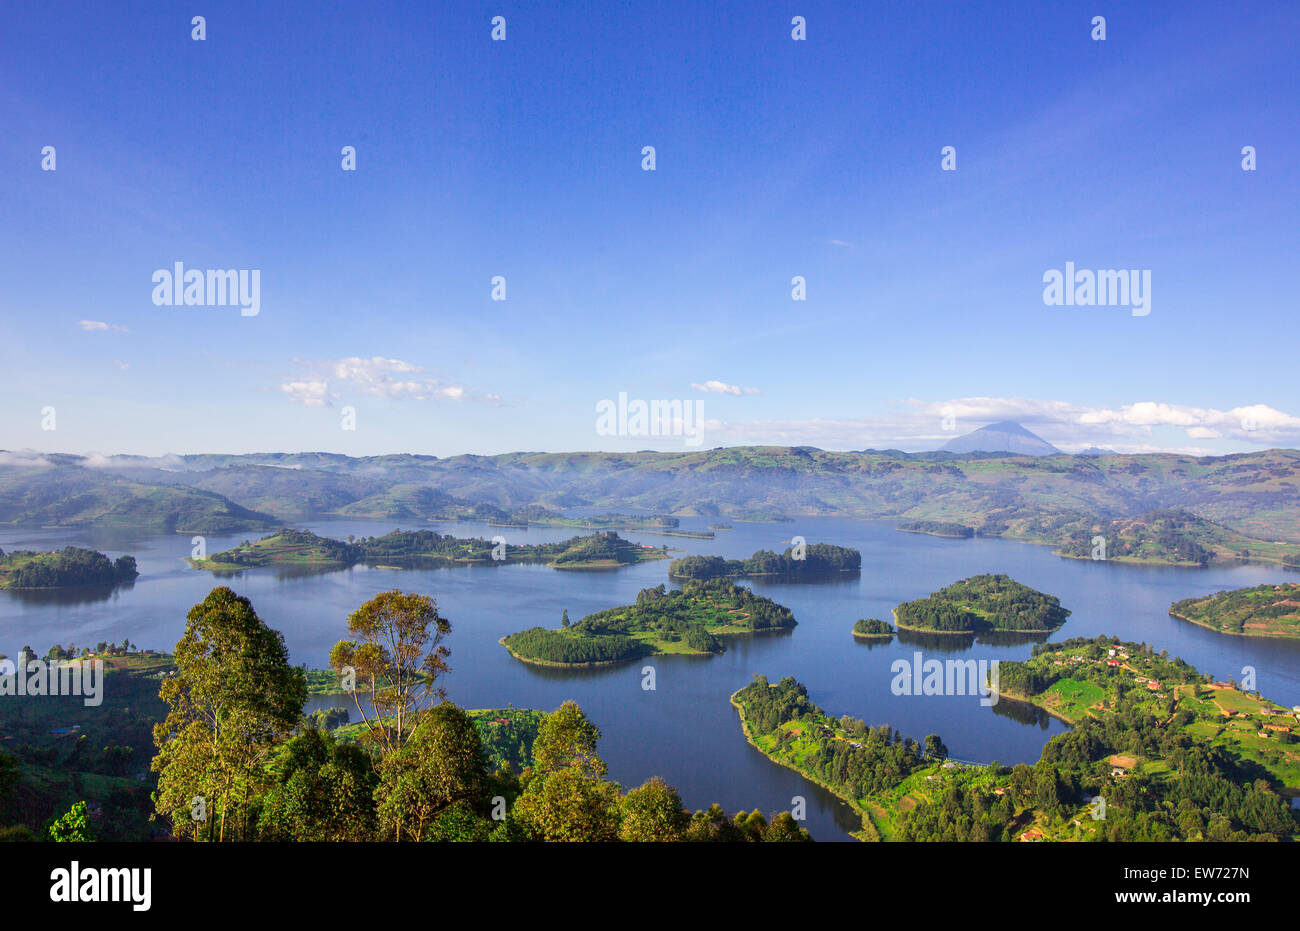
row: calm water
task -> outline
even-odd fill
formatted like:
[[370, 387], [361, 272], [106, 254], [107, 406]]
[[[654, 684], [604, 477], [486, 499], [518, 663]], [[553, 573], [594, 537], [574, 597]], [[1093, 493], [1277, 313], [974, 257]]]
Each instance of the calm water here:
[[[506, 706], [552, 709], [565, 699], [576, 700], [604, 732], [600, 747], [612, 777], [629, 787], [658, 774], [677, 786], [689, 807], [787, 809], [796, 794], [807, 798], [807, 827], [818, 840], [844, 839], [859, 821], [846, 806], [792, 772], [771, 763], [745, 742], [727, 696], [760, 673], [774, 680], [791, 674], [806, 685], [814, 702], [830, 713], [890, 724], [916, 739], [938, 732], [956, 759], [1033, 763], [1046, 740], [1065, 726], [1028, 709], [980, 707], [978, 697], [893, 696], [890, 663], [913, 655], [1014, 660], [1028, 657], [1032, 645], [895, 640], [885, 645], [859, 644], [850, 634], [857, 617], [889, 618], [892, 607], [969, 575], [998, 571], [1058, 597], [1074, 614], [1054, 639], [1107, 633], [1156, 645], [1218, 677], [1239, 676], [1251, 665], [1262, 693], [1288, 705], [1300, 704], [1300, 643], [1223, 636], [1168, 617], [1168, 605], [1179, 598], [1297, 577], [1282, 570], [1251, 566], [1204, 570], [1129, 567], [1057, 558], [1046, 548], [995, 540], [954, 541], [895, 531], [895, 522], [818, 519], [785, 524], [742, 524], [704, 540], [628, 532], [628, 539], [694, 552], [744, 558], [758, 549], [782, 550], [793, 535], [860, 548], [864, 558], [859, 580], [809, 585], [754, 583], [755, 590], [791, 607], [800, 625], [791, 632], [730, 641], [727, 653], [713, 658], [655, 657], [657, 690], [641, 690], [641, 663], [604, 669], [565, 671], [530, 667], [510, 659], [497, 638], [533, 625], [557, 626], [563, 609], [575, 620], [595, 610], [632, 602], [639, 589], [668, 581], [666, 560], [610, 572], [563, 572], [536, 565], [393, 572], [366, 568], [292, 578], [267, 568], [219, 582], [180, 561], [190, 552], [189, 536], [128, 537], [66, 531], [7, 531], [0, 534], [3, 549], [89, 545], [116, 556], [129, 551], [139, 560], [140, 579], [114, 592], [0, 593], [0, 651], [13, 656], [26, 643], [42, 655], [52, 643], [87, 645], [126, 638], [144, 647], [170, 649], [183, 631], [185, 612], [215, 584], [228, 584], [251, 599], [261, 618], [284, 633], [294, 662], [324, 667], [330, 647], [345, 635], [346, 614], [379, 591], [395, 587], [432, 594], [452, 624], [450, 698], [465, 707]], [[477, 523], [422, 525], [463, 536], [503, 535], [511, 542], [563, 540], [574, 530], [493, 528]], [[396, 525], [369, 521], [320, 521], [306, 526], [334, 537], [382, 534]], [[207, 537], [208, 552], [221, 551], [249, 534]], [[702, 529], [708, 521], [683, 519], [683, 528]]]

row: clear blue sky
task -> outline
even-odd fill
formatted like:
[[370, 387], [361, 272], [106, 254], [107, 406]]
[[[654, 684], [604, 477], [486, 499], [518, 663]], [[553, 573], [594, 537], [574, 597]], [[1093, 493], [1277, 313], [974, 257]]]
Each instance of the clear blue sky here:
[[[1062, 3], [605, 3], [553, 4], [276, 3], [8, 4], [0, 13], [0, 371], [0, 449], [144, 454], [318, 449], [352, 453], [681, 448], [681, 438], [597, 436], [595, 405], [604, 398], [702, 399], [708, 446], [750, 442], [923, 449], [942, 443], [941, 412], [954, 413], [957, 432], [1007, 417], [1066, 447], [1240, 450], [1300, 441], [1300, 401], [1294, 363], [1300, 206], [1296, 4]], [[260, 269], [262, 311], [153, 305], [151, 274], [180, 260], [188, 267]], [[1043, 273], [1065, 266], [1151, 269], [1151, 312], [1043, 305]], [[942, 146], [957, 147], [957, 172], [940, 171]], [[507, 16], [507, 41], [490, 41], [490, 19]], [[356, 146], [358, 171], [340, 170], [342, 146]], [[807, 17], [807, 41], [791, 41], [792, 15]], [[1258, 171], [1241, 171], [1242, 146], [1257, 148]], [[792, 276], [806, 277], [808, 300], [790, 300]], [[492, 276], [506, 277], [507, 301], [490, 300]], [[641, 171], [643, 145], [656, 146], [657, 171]], [[190, 39], [193, 14], [206, 16], [207, 40]], [[1107, 16], [1107, 40], [1089, 38], [1096, 14]], [[57, 171], [40, 170], [45, 145], [56, 147]], [[341, 409], [356, 407], [357, 430], [340, 429]], [[41, 430], [42, 407], [55, 407], [57, 430]]]

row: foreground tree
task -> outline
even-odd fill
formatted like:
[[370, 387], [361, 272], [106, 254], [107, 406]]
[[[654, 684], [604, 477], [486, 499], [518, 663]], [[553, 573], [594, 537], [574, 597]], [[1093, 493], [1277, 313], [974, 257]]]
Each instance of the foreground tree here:
[[163, 680], [159, 696], [170, 706], [166, 719], [153, 729], [158, 752], [151, 766], [159, 775], [155, 800], [158, 811], [169, 819], [176, 835], [211, 840], [242, 839], [256, 834], [250, 817], [251, 803], [267, 785], [264, 765], [275, 748], [299, 722], [307, 695], [304, 671], [290, 666], [282, 635], [263, 624], [249, 601], [222, 585], [189, 611], [185, 632], [175, 648], [176, 675]]
[[629, 791], [621, 801], [621, 821], [619, 836], [621, 840], [631, 842], [674, 842], [683, 840], [692, 817], [684, 808], [677, 790], [659, 777], [653, 777], [641, 786]]
[[342, 842], [373, 840], [375, 830], [374, 793], [377, 781], [373, 762], [362, 748], [356, 745], [336, 742], [329, 733], [310, 729], [286, 743], [268, 767], [275, 781], [262, 800], [258, 826], [260, 839], [275, 841]]
[[459, 805], [464, 812], [481, 801], [486, 782], [484, 757], [477, 728], [465, 712], [452, 703], [446, 702], [424, 712], [409, 741], [386, 755], [379, 764], [379, 784], [375, 791], [378, 818], [382, 836], [389, 839], [419, 841], [425, 838], [431, 825], [450, 808]]
[[435, 700], [445, 699], [445, 691], [436, 680], [450, 668], [446, 661], [451, 652], [440, 642], [451, 633], [451, 623], [438, 614], [435, 600], [427, 596], [392, 590], [375, 596], [350, 615], [347, 628], [354, 639], [341, 641], [330, 652], [330, 666], [369, 694], [370, 715], [362, 705], [359, 688], [351, 688], [355, 704], [372, 737], [386, 755], [404, 746], [421, 711]]

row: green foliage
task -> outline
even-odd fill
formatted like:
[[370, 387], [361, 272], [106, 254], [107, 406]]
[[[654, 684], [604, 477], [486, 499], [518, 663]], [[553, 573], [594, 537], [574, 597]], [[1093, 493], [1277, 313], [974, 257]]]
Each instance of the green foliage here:
[[1204, 597], [1184, 599], [1171, 605], [1170, 614], [1226, 633], [1300, 637], [1300, 583], [1267, 584], [1230, 591], [1221, 591]]
[[22, 550], [5, 553], [0, 549], [0, 587], [23, 589], [51, 588], [78, 585], [112, 585], [134, 581], [138, 576], [135, 558], [126, 554], [111, 561], [104, 553], [72, 546], [57, 551], [41, 552]]
[[51, 822], [47, 830], [48, 839], [55, 842], [90, 842], [96, 839], [89, 827], [88, 807], [86, 801], [78, 801], [63, 815]]
[[728, 560], [715, 556], [690, 556], [671, 561], [669, 568], [670, 578], [701, 580], [755, 576], [775, 576], [787, 581], [808, 581], [831, 578], [859, 572], [861, 567], [861, 553], [855, 549], [829, 544], [818, 543], [805, 546], [803, 559], [796, 559], [794, 547], [789, 547], [781, 554], [766, 550], [755, 552], [750, 558], [742, 560]]
[[1059, 599], [1023, 585], [1002, 574], [984, 574], [961, 580], [925, 598], [902, 603], [895, 610], [896, 621], [903, 627], [948, 632], [970, 632], [987, 629], [1042, 632], [1055, 630], [1064, 624], [1070, 612], [1060, 606]]

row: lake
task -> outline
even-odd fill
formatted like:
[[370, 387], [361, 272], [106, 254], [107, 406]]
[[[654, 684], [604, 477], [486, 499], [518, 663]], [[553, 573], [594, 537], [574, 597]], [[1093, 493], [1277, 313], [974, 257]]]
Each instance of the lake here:
[[[960, 643], [958, 638], [906, 638], [879, 645], [856, 642], [850, 632], [856, 618], [889, 619], [892, 607], [977, 573], [998, 572], [1058, 597], [1073, 614], [1052, 640], [1106, 633], [1156, 646], [1219, 678], [1240, 677], [1251, 666], [1262, 694], [1288, 705], [1300, 704], [1300, 642], [1226, 636], [1174, 619], [1166, 613], [1173, 600], [1297, 576], [1279, 568], [1239, 566], [1201, 570], [1129, 566], [1058, 558], [1048, 548], [998, 540], [949, 540], [894, 530], [896, 522], [824, 518], [777, 524], [736, 524], [709, 540], [622, 531], [627, 539], [700, 554], [746, 557], [759, 549], [783, 550], [794, 536], [858, 548], [864, 561], [859, 579], [817, 584], [750, 583], [754, 590], [790, 607], [799, 623], [793, 631], [729, 640], [726, 654], [713, 657], [658, 657], [617, 667], [556, 671], [514, 661], [496, 640], [533, 625], [557, 627], [564, 609], [574, 621], [594, 611], [634, 601], [638, 590], [667, 581], [667, 561], [654, 561], [610, 572], [578, 572], [523, 565], [399, 571], [364, 568], [295, 577], [268, 568], [221, 580], [186, 566], [191, 536], [138, 536], [74, 530], [0, 531], [0, 547], [47, 549], [72, 544], [136, 556], [141, 576], [134, 584], [112, 591], [0, 592], [0, 651], [13, 656], [26, 643], [42, 656], [52, 643], [91, 645], [105, 639], [169, 651], [183, 632], [186, 611], [218, 583], [249, 597], [264, 621], [284, 634], [293, 662], [323, 668], [332, 645], [346, 635], [346, 615], [375, 594], [393, 587], [432, 595], [452, 623], [449, 698], [464, 707], [527, 707], [551, 710], [568, 698], [577, 701], [603, 732], [599, 748], [613, 778], [630, 788], [657, 774], [677, 786], [689, 808], [720, 802], [727, 810], [786, 810], [796, 795], [806, 798], [806, 826], [817, 840], [843, 840], [860, 825], [856, 815], [833, 796], [762, 756], [746, 743], [728, 696], [757, 675], [797, 677], [824, 711], [891, 725], [917, 740], [937, 732], [957, 760], [1034, 763], [1044, 742], [1066, 726], [1023, 706], [982, 707], [976, 696], [894, 696], [890, 664], [919, 650], [928, 658], [1025, 659], [1033, 644]], [[511, 543], [562, 540], [583, 531], [549, 528], [513, 529], [468, 522], [399, 525], [465, 536], [503, 536]], [[299, 524], [327, 537], [378, 535], [397, 528], [392, 522], [327, 520]], [[210, 555], [256, 534], [206, 537]], [[656, 690], [643, 691], [641, 668], [655, 666]], [[708, 520], [683, 518], [682, 529], [705, 529]]]

